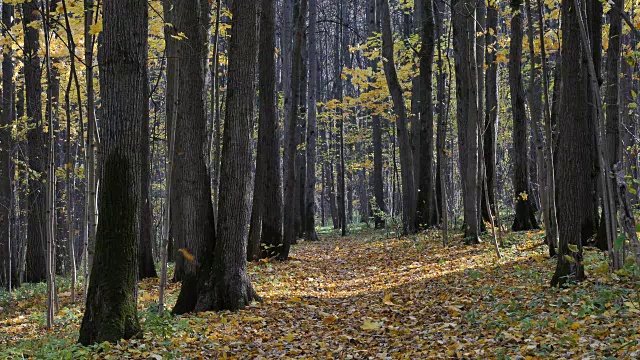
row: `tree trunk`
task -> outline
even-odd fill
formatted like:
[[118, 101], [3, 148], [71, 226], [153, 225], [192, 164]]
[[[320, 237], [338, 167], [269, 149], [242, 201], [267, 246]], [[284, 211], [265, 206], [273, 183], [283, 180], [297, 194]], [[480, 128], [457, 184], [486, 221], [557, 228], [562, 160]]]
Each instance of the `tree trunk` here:
[[148, 17], [147, 2], [139, 0], [128, 1], [124, 3], [112, 0], [105, 0], [103, 7], [103, 17], [104, 29], [99, 50], [100, 82], [102, 92], [103, 134], [101, 143], [103, 168], [100, 207], [101, 218], [97, 231], [95, 254], [85, 311], [80, 331], [79, 342], [85, 346], [106, 341], [115, 342], [121, 339], [128, 339], [141, 334], [137, 313], [137, 301], [135, 294], [138, 266], [138, 241], [140, 234], [142, 176], [144, 133], [142, 129], [147, 123], [145, 115], [148, 104], [147, 50], [148, 38]]
[[306, 240], [311, 241], [319, 240], [315, 228], [315, 206], [316, 166], [317, 128], [317, 107], [316, 109], [318, 86], [318, 72], [317, 35], [317, 0], [309, 0], [309, 7], [308, 53], [309, 65], [308, 64], [309, 71], [308, 94], [307, 107], [308, 114], [307, 123], [306, 166], [305, 199], [306, 208], [304, 212], [304, 231]]
[[509, 60], [509, 84], [511, 96], [511, 102], [513, 121], [513, 184], [515, 204], [515, 218], [512, 227], [512, 231], [522, 231], [539, 228], [535, 217], [535, 208], [530, 184], [527, 140], [528, 136], [524, 89], [522, 82], [522, 65], [524, 26], [524, 16], [521, 0], [516, 0], [511, 2], [513, 14], [511, 25], [511, 36]]
[[425, 228], [432, 225], [436, 222], [436, 203], [434, 199], [433, 168], [433, 152], [434, 148], [433, 135], [433, 129], [434, 113], [432, 95], [433, 69], [435, 37], [435, 26], [433, 10], [433, 0], [424, 0], [422, 22], [422, 44], [420, 52], [420, 73], [419, 77], [420, 97], [420, 156], [418, 202], [416, 216], [416, 226]]
[[34, 0], [23, 4], [25, 42], [24, 46], [25, 58], [24, 62], [25, 66], [26, 114], [29, 119], [29, 128], [27, 132], [28, 154], [29, 158], [28, 162], [30, 169], [39, 176], [29, 178], [29, 191], [27, 196], [28, 210], [27, 261], [26, 282], [41, 282], [46, 280], [46, 251], [45, 226], [46, 222], [45, 169], [47, 162], [46, 144], [42, 114], [42, 86], [41, 82], [42, 70], [41, 61], [38, 53], [40, 48], [38, 28], [29, 25], [42, 20], [39, 10], [39, 2]]
[[198, 273], [205, 260], [207, 247], [216, 242], [213, 208], [211, 198], [210, 177], [204, 152], [206, 141], [206, 107], [205, 103], [206, 85], [205, 77], [208, 52], [207, 45], [207, 30], [209, 22], [209, 2], [205, 0], [180, 0], [172, 4], [172, 23], [178, 35], [184, 33], [184, 38], [179, 40], [172, 38], [178, 62], [177, 68], [177, 110], [174, 158], [172, 172], [171, 227], [176, 249], [176, 273], [181, 273], [182, 288], [173, 312], [177, 314], [182, 314], [193, 310], [197, 302]]
[[[295, 242], [295, 198], [296, 176], [295, 157], [297, 145], [295, 139], [299, 114], [298, 109], [300, 91], [293, 91], [289, 111], [286, 132], [285, 136], [289, 139], [284, 150], [287, 155], [285, 156], [284, 199], [284, 240], [279, 252], [279, 258], [283, 260], [288, 259], [291, 244]], [[307, 4], [307, 0], [298, 0], [295, 5], [296, 23], [294, 45], [292, 55], [291, 87], [294, 89], [299, 89], [301, 80], [302, 58], [302, 51]]]
[[260, 192], [257, 196], [258, 203], [252, 205], [260, 209], [260, 220], [261, 229], [258, 244], [263, 244], [264, 248], [252, 248], [254, 259], [258, 257], [275, 257], [282, 242], [282, 219], [283, 211], [282, 188], [282, 174], [280, 170], [280, 148], [276, 102], [276, 87], [275, 48], [276, 44], [275, 31], [275, 0], [262, 0], [262, 7], [260, 23], [259, 76], [259, 120], [257, 157], [255, 186]]
[[227, 108], [225, 116], [221, 162], [220, 193], [218, 216], [218, 236], [214, 245], [209, 243], [212, 252], [207, 254], [208, 261], [203, 267], [199, 281], [200, 289], [195, 310], [199, 312], [213, 310], [235, 310], [242, 309], [252, 301], [259, 299], [252, 287], [246, 271], [246, 256], [249, 216], [250, 210], [251, 156], [250, 149], [251, 125], [254, 114], [256, 88], [255, 84], [258, 47], [258, 2], [233, 1], [231, 6], [232, 20], [230, 33]]
[[380, 11], [382, 28], [382, 56], [385, 60], [383, 63], [386, 80], [393, 102], [399, 141], [403, 200], [403, 231], [408, 234], [414, 233], [415, 229], [416, 196], [415, 185], [415, 178], [413, 172], [413, 162], [412, 147], [407, 124], [407, 116], [404, 101], [403, 90], [397, 76], [394, 59], [394, 49], [391, 24], [391, 20], [388, 0], [382, 0]]
[[[497, 132], [499, 120], [498, 81], [498, 63], [496, 59], [496, 54], [498, 45], [497, 38], [499, 11], [497, 3], [493, 2], [487, 6], [487, 32], [485, 39], [487, 45], [486, 56], [486, 63], [487, 65], [485, 87], [486, 105], [483, 140], [483, 154], [488, 192], [488, 200], [492, 214], [496, 214], [495, 190], [496, 186], [496, 158]], [[488, 211], [486, 206], [483, 206], [483, 220], [490, 220]], [[486, 203], [485, 199], [482, 204]]]
[[582, 104], [586, 103], [588, 81], [587, 77], [585, 57], [591, 54], [585, 54], [580, 42], [580, 32], [578, 24], [578, 13], [574, 5], [574, 0], [562, 0], [562, 47], [561, 82], [572, 86], [562, 86], [562, 98], [572, 100], [561, 102], [557, 125], [558, 132], [557, 145], [557, 167], [556, 171], [557, 187], [557, 214], [559, 237], [559, 251], [557, 267], [551, 283], [555, 286], [584, 279], [584, 266], [582, 262], [582, 237], [586, 227], [592, 227], [588, 187], [592, 180], [590, 172], [592, 168], [591, 156], [592, 150], [587, 140], [590, 136], [590, 123], [592, 119], [587, 117], [586, 109]]
[[475, 11], [476, 3], [472, 0], [456, 0], [452, 3], [453, 9], [453, 37], [455, 60], [458, 137], [458, 142], [460, 158], [460, 171], [462, 182], [462, 192], [464, 212], [465, 238], [474, 243], [479, 242], [480, 227], [478, 213], [478, 177], [478, 157], [479, 153], [478, 132], [478, 76], [476, 62], [476, 34]]
[[[13, 203], [12, 199], [11, 170], [11, 158], [12, 146], [10, 125], [13, 121], [14, 115], [14, 89], [13, 76], [14, 72], [13, 53], [10, 45], [3, 48], [4, 57], [2, 63], [2, 94], [1, 101], [2, 113], [0, 117], [0, 286], [10, 289], [17, 284], [14, 254], [15, 244], [12, 244], [11, 223], [11, 211]], [[4, 2], [2, 6], [2, 19], [3, 29], [10, 29], [13, 24], [14, 6]], [[3, 30], [3, 34], [7, 31]]]

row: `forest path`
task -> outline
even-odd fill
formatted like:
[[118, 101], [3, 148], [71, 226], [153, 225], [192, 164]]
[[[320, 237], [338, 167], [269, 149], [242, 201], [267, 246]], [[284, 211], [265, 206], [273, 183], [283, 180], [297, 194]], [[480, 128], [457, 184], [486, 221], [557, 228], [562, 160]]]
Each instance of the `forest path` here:
[[[24, 303], [0, 320], [0, 358], [8, 354], [56, 358], [68, 354], [75, 358], [260, 358], [421, 359], [438, 357], [497, 358], [503, 355], [530, 357], [589, 357], [616, 356], [622, 359], [640, 355], [640, 312], [635, 306], [633, 283], [601, 274], [602, 255], [588, 251], [585, 262], [591, 279], [571, 289], [557, 290], [547, 286], [556, 262], [545, 257], [541, 232], [507, 235], [502, 259], [498, 261], [489, 242], [472, 246], [464, 245], [457, 236], [447, 248], [443, 247], [438, 233], [433, 232], [406, 239], [386, 239], [384, 232], [365, 232], [344, 238], [326, 235], [318, 242], [296, 245], [290, 261], [251, 263], [248, 269], [254, 285], [265, 301], [236, 313], [225, 312], [193, 314], [181, 317], [158, 317], [153, 311], [157, 297], [157, 280], [143, 281], [140, 286], [139, 314], [145, 332], [144, 339], [86, 348], [74, 345], [82, 312], [78, 305], [62, 308], [54, 331], [45, 332], [42, 325], [43, 301]], [[169, 301], [174, 302], [179, 289], [178, 284], [170, 284]], [[62, 293], [63, 304], [68, 294]]]

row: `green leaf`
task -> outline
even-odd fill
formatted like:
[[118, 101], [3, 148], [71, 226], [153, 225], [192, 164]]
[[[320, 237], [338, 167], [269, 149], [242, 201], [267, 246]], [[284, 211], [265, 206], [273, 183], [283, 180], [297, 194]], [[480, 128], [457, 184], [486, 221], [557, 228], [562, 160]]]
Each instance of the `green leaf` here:
[[573, 244], [568, 244], [568, 246], [569, 250], [576, 253], [579, 252], [579, 249], [577, 245]]
[[576, 261], [572, 256], [568, 255], [564, 255], [564, 259], [567, 261], [571, 262], [572, 263], [576, 263]]

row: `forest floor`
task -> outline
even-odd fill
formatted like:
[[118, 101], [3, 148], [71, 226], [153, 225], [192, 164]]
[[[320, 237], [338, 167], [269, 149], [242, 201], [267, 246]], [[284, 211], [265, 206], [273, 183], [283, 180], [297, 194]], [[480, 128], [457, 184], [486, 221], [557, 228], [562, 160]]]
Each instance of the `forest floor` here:
[[[44, 297], [37, 286], [14, 292], [9, 310], [6, 297], [0, 308], [0, 358], [109, 358], [113, 359], [224, 358], [388, 359], [467, 358], [640, 358], [640, 285], [622, 274], [609, 274], [603, 255], [589, 250], [585, 257], [588, 280], [578, 285], [563, 289], [550, 288], [549, 284], [556, 262], [548, 258], [541, 231], [505, 235], [504, 257], [498, 260], [489, 239], [480, 245], [464, 245], [458, 235], [445, 249], [438, 232], [431, 232], [410, 238], [390, 239], [382, 232], [364, 231], [346, 238], [325, 234], [319, 242], [298, 244], [289, 262], [264, 262], [249, 265], [250, 276], [257, 291], [265, 300], [239, 312], [203, 313], [179, 317], [155, 315], [158, 280], [142, 281], [139, 293], [139, 317], [145, 332], [142, 339], [84, 347], [75, 344], [82, 314], [80, 304], [69, 304], [69, 291], [60, 294], [61, 308], [57, 315], [55, 329], [47, 331], [44, 327]], [[170, 284], [168, 302], [173, 303], [179, 290], [178, 284]]]

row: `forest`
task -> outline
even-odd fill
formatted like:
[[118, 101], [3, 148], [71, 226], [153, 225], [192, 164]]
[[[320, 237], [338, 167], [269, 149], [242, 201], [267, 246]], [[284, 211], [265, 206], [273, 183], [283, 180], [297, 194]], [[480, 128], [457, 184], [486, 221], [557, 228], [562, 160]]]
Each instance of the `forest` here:
[[1, 0], [0, 43], [2, 50], [0, 90], [0, 359], [261, 359], [284, 358], [374, 359], [487, 358], [640, 359], [640, 81], [640, 0]]

